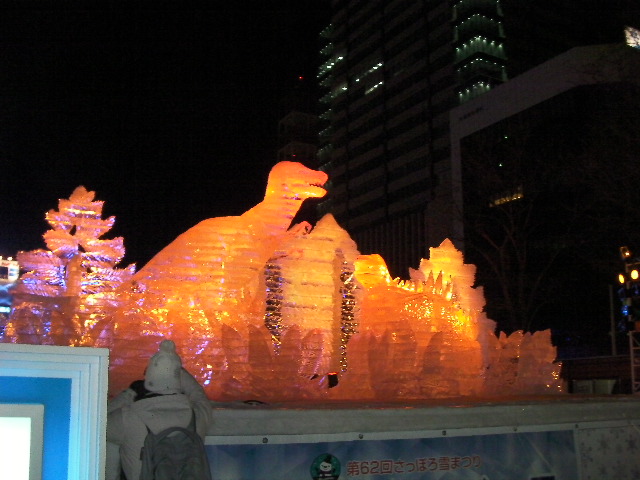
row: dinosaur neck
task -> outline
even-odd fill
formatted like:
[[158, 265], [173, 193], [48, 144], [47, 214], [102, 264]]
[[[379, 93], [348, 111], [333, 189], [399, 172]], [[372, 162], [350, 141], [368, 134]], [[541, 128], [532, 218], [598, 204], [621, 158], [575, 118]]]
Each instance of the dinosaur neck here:
[[267, 198], [243, 214], [242, 217], [247, 220], [256, 228], [261, 230], [260, 234], [275, 236], [285, 233], [289, 228], [302, 203], [302, 200], [297, 200], [281, 198], [276, 199], [270, 198]]

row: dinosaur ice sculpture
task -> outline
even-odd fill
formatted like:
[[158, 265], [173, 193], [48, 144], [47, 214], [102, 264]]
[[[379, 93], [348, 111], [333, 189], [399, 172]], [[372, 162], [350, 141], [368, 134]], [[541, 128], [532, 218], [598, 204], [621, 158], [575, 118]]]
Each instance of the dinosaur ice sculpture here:
[[260, 308], [264, 301], [264, 283], [262, 273], [265, 263], [291, 234], [288, 230], [303, 201], [308, 198], [324, 196], [326, 192], [322, 187], [327, 179], [327, 175], [294, 162], [280, 162], [270, 171], [264, 200], [240, 216], [218, 217], [205, 220], [185, 232], [151, 259], [132, 279], [137, 291], [144, 292], [146, 301], [153, 304], [154, 308], [170, 308], [174, 305], [196, 303], [222, 323], [241, 329], [246, 329], [247, 314]]
[[[63, 324], [79, 327], [56, 339], [67, 344], [103, 346], [111, 348], [110, 391], [115, 394], [140, 376], [149, 357], [163, 338], [173, 339], [188, 370], [204, 385], [209, 397], [218, 400], [245, 400], [282, 401], [307, 399], [376, 400], [416, 399], [451, 396], [503, 393], [556, 393], [562, 391], [555, 354], [548, 332], [494, 335], [495, 325], [483, 312], [485, 299], [481, 288], [474, 288], [475, 266], [464, 264], [462, 254], [448, 241], [430, 251], [430, 259], [423, 259], [407, 280], [392, 279], [380, 255], [360, 255], [355, 242], [330, 214], [322, 218], [314, 228], [305, 223], [291, 227], [292, 220], [305, 199], [323, 196], [327, 175], [292, 162], [281, 162], [270, 171], [264, 200], [240, 216], [206, 219], [176, 238], [137, 273], [117, 276], [117, 281], [99, 283], [100, 292], [87, 292], [82, 281], [74, 291], [74, 309], [56, 308], [60, 295], [54, 292], [40, 303], [48, 303], [49, 325]], [[13, 329], [0, 341], [14, 341], [38, 322], [39, 310], [31, 303], [16, 306], [9, 321]], [[70, 249], [60, 249], [49, 234], [47, 245], [57, 254]], [[74, 263], [68, 260], [65, 271], [72, 275]], [[36, 330], [29, 343], [38, 343]]]

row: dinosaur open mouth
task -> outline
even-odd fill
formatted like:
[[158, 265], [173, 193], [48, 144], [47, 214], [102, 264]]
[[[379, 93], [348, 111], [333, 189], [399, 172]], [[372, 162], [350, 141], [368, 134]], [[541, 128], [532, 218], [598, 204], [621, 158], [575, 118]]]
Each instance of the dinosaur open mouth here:
[[327, 192], [323, 187], [326, 182], [328, 178], [326, 174], [323, 173], [322, 175], [318, 175], [318, 177], [312, 181], [307, 185], [306, 192], [307, 196], [312, 197], [323, 197]]
[[303, 200], [307, 198], [317, 198], [322, 197], [328, 192], [321, 186], [324, 184], [298, 184], [285, 195], [288, 198], [298, 200]]
[[325, 189], [323, 188], [324, 182], [322, 183], [314, 183], [309, 185], [307, 189], [307, 194], [311, 197], [321, 197], [325, 195], [327, 193]]

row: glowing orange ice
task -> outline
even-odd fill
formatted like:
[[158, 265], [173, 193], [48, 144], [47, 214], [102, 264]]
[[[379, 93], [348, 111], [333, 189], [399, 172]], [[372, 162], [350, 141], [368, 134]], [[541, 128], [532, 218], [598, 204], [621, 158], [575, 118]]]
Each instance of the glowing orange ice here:
[[475, 265], [465, 264], [462, 253], [448, 240], [430, 250], [429, 259], [421, 259], [418, 269], [409, 269], [409, 279], [392, 278], [381, 255], [361, 255], [353, 238], [328, 214], [313, 227], [307, 223], [290, 226], [304, 199], [325, 196], [326, 174], [289, 161], [275, 164], [268, 178], [264, 200], [242, 215], [205, 219], [175, 239], [139, 271], [113, 269], [115, 259], [123, 256], [122, 240], [98, 241], [94, 238], [109, 229], [114, 219], [100, 220], [101, 202], [93, 202], [93, 192], [78, 189], [71, 202], [61, 202], [61, 211], [48, 214], [58, 231], [45, 235], [50, 251], [37, 251], [24, 256], [35, 271], [26, 275], [17, 292], [26, 292], [12, 313], [0, 340], [90, 345], [110, 348], [110, 392], [116, 393], [141, 376], [146, 364], [162, 339], [173, 339], [185, 366], [204, 386], [210, 398], [218, 400], [308, 401], [325, 399], [386, 401], [474, 395], [559, 393], [563, 390], [549, 332], [496, 334], [496, 324], [485, 315], [483, 289], [475, 286]]

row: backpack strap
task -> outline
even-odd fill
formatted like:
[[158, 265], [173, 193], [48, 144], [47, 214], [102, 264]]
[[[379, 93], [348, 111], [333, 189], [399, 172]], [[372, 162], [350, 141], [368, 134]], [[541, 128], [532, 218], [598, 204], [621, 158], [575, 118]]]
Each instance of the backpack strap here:
[[188, 427], [187, 428], [195, 432], [196, 430], [196, 425], [195, 412], [193, 408], [191, 410], [192, 416], [191, 414], [191, 419]]

